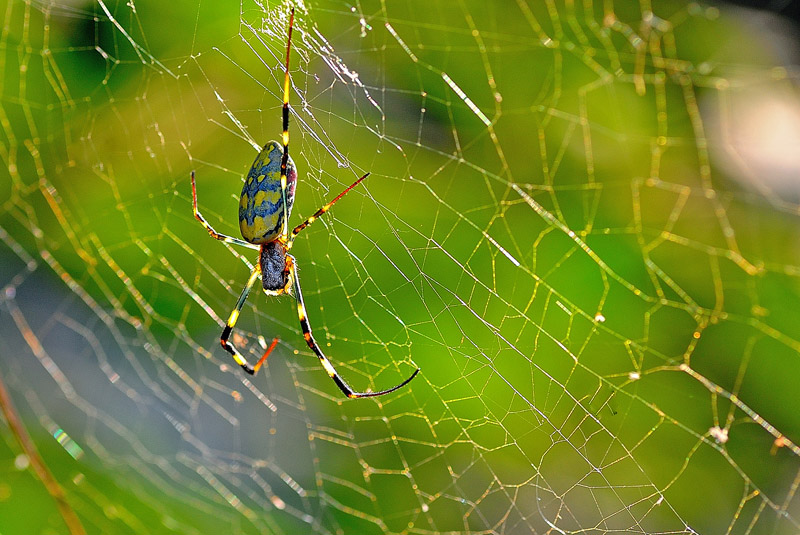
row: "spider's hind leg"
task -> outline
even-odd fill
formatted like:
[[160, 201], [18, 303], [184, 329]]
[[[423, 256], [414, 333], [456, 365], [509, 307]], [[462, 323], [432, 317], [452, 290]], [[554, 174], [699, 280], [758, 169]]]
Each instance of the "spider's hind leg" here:
[[255, 366], [251, 366], [244, 357], [229, 340], [231, 334], [246, 300], [255, 282], [258, 278], [260, 274], [260, 268], [257, 266], [252, 270], [249, 278], [238, 300], [234, 309], [231, 313], [224, 329], [222, 333], [220, 341], [223, 348], [231, 354], [236, 362], [250, 375], [255, 375], [277, 344], [279, 338], [275, 338]]
[[297, 302], [297, 311], [304, 338], [307, 344], [316, 355], [327, 373], [341, 391], [349, 398], [360, 398], [380, 396], [395, 391], [409, 383], [418, 373], [421, 369], [417, 368], [405, 381], [391, 388], [385, 390], [374, 392], [356, 392], [347, 384], [337, 372], [330, 361], [324, 354], [318, 346], [312, 335], [310, 325], [308, 321], [301, 290], [299, 280], [297, 276], [297, 266], [294, 257], [290, 255], [286, 255], [287, 265], [290, 264], [291, 272], [291, 278], [287, 286], [294, 283], [295, 295]]

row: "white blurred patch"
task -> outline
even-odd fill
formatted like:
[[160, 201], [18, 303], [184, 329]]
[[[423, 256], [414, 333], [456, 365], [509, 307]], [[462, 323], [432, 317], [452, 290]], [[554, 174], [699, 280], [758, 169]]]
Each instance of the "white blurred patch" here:
[[787, 194], [793, 197], [800, 192], [800, 100], [770, 89], [736, 96], [729, 110], [727, 120], [723, 118], [719, 124], [726, 154], [719, 154], [722, 163], [732, 175], [766, 193], [765, 188], [781, 197]]
[[[732, 77], [728, 76], [717, 85], [716, 90], [702, 98], [701, 108], [708, 135], [712, 164], [730, 176], [755, 189], [773, 202], [796, 202], [800, 197], [800, 93], [795, 76], [785, 68], [755, 65]], [[745, 36], [741, 43], [756, 42], [763, 47], [760, 51], [748, 50], [748, 54], [763, 55], [767, 65], [784, 62], [792, 63], [800, 46], [795, 29], [784, 19], [772, 14], [746, 9], [734, 9], [732, 14], [744, 25], [743, 31], [751, 30], [753, 34]], [[770, 32], [763, 31], [766, 26]]]

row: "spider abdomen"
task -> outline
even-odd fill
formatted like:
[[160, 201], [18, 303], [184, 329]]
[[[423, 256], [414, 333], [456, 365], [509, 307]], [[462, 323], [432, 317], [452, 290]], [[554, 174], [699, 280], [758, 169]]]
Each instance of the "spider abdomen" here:
[[[282, 145], [276, 141], [270, 141], [263, 148], [254, 161], [248, 173], [240, 195], [239, 216], [241, 235], [250, 243], [263, 244], [273, 241], [281, 235], [284, 224], [283, 201], [281, 191], [281, 172], [280, 168], [283, 151]], [[289, 156], [287, 166], [287, 185], [286, 189], [287, 205], [287, 214], [291, 213], [293, 205], [297, 174], [293, 159]]]

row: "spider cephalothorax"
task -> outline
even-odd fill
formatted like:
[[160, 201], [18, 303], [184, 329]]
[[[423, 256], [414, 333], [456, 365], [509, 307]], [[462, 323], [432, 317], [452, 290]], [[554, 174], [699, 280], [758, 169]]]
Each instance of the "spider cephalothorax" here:
[[291, 265], [287, 261], [287, 250], [284, 244], [277, 240], [262, 245], [260, 249], [259, 260], [262, 281], [262, 285], [265, 291], [272, 292], [281, 293], [289, 291], [291, 276], [290, 278]]

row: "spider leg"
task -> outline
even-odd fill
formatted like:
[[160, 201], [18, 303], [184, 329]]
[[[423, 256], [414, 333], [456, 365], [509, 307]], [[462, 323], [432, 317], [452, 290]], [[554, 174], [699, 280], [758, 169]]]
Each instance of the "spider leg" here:
[[312, 215], [294, 229], [289, 240], [287, 248], [291, 248], [291, 245], [298, 234], [317, 219], [327, 212], [332, 206], [358, 184], [370, 175], [370, 173], [366, 173], [343, 191], [331, 201], [323, 206]]
[[348, 398], [357, 398], [374, 397], [390, 393], [404, 386], [408, 383], [419, 373], [420, 369], [418, 368], [413, 372], [411, 376], [401, 383], [389, 389], [376, 392], [355, 392], [341, 377], [336, 371], [332, 364], [319, 348], [311, 333], [311, 328], [308, 321], [298, 277], [295, 259], [291, 255], [287, 255], [287, 263], [291, 263], [291, 274], [295, 287], [295, 294], [297, 301], [297, 311], [304, 338], [307, 344], [319, 359], [323, 367], [339, 388]]
[[283, 103], [282, 114], [282, 124], [283, 128], [282, 137], [283, 151], [280, 168], [281, 191], [283, 206], [283, 219], [282, 238], [284, 243], [288, 240], [288, 217], [287, 186], [287, 170], [289, 154], [289, 98], [290, 82], [289, 65], [292, 33], [294, 18], [294, 8], [292, 8], [289, 23], [285, 64], [285, 73]]
[[218, 233], [205, 219], [199, 211], [197, 204], [197, 198], [195, 178], [195, 172], [191, 171], [191, 179], [193, 199], [193, 210], [194, 216], [206, 229], [212, 237], [223, 242], [258, 250], [260, 246], [233, 237]]
[[234, 346], [229, 340], [230, 336], [246, 300], [251, 290], [253, 285], [260, 275], [260, 266], [253, 269], [247, 282], [227, 322], [220, 339], [222, 347], [231, 354], [236, 362], [250, 375], [255, 375], [277, 344], [279, 338], [275, 338], [255, 366], [251, 366], [244, 357]]

